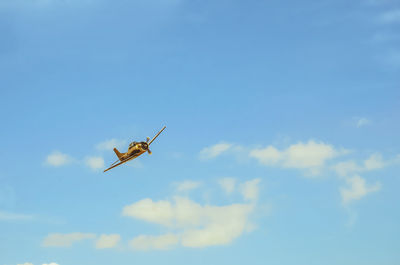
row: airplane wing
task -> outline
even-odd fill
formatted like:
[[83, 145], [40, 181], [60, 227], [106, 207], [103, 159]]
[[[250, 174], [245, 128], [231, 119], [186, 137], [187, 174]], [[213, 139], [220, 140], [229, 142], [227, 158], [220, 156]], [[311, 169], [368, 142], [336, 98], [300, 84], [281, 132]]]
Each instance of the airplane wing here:
[[132, 156], [128, 158], [124, 160], [123, 160], [120, 162], [116, 164], [115, 163], [115, 162], [108, 168], [102, 172], [105, 172], [122, 164], [129, 161], [130, 160], [134, 159], [135, 157], [136, 159], [136, 156]]
[[161, 133], [166, 127], [165, 125], [153, 138], [148, 144], [150, 147], [150, 145]]

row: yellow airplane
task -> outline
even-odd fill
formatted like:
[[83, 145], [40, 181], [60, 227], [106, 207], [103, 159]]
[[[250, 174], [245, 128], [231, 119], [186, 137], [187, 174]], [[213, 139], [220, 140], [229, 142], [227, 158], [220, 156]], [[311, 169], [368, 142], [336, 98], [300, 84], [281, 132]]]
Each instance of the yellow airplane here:
[[150, 144], [157, 138], [166, 127], [165, 125], [153, 138], [149, 143], [150, 138], [148, 137], [147, 136], [146, 142], [134, 142], [130, 143], [128, 150], [126, 153], [121, 153], [115, 148], [113, 149], [119, 160], [113, 163], [110, 167], [103, 171], [105, 172], [111, 169], [131, 160], [141, 155], [147, 151], [150, 155], [152, 153], [151, 152], [149, 148]]

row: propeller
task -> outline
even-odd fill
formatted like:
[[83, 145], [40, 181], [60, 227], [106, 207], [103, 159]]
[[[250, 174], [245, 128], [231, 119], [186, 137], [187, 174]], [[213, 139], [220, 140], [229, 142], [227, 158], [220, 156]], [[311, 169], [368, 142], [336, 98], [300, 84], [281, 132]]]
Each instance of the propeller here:
[[[149, 150], [149, 145], [147, 145], [147, 150], [148, 154], [151, 155], [152, 153], [150, 149]], [[148, 136], [146, 139], [146, 143], [148, 144], [148, 143], [150, 139]]]
[[146, 142], [144, 143], [142, 143], [142, 148], [145, 149], [149, 154], [153, 153], [149, 150], [149, 144], [148, 143], [150, 139], [148, 136], [146, 139]]

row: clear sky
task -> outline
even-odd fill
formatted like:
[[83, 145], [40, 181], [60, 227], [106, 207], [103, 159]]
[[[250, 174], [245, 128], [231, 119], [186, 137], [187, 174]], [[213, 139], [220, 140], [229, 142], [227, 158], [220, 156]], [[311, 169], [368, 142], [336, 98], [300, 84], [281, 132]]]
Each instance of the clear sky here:
[[[0, 177], [0, 265], [111, 265], [151, 264], [308, 265], [400, 265], [400, 175], [400, 2], [396, 0], [249, 1], [233, 0], [0, 0], [0, 116], [1, 120]], [[117, 159], [111, 149], [116, 145], [123, 153], [130, 141], [142, 141], [153, 135], [165, 125], [166, 129], [151, 146], [153, 152], [103, 174], [104, 169]]]

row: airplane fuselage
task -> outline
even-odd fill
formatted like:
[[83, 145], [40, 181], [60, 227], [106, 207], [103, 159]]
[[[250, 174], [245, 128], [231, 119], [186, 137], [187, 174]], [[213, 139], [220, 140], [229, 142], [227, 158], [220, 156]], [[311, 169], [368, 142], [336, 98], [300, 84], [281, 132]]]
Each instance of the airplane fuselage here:
[[130, 145], [127, 152], [120, 158], [124, 160], [124, 159], [137, 157], [146, 152], [148, 148], [148, 146], [146, 142], [134, 142], [130, 144]]

